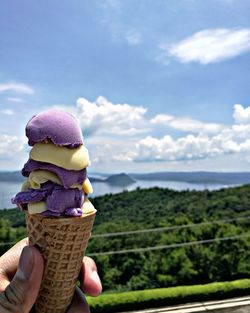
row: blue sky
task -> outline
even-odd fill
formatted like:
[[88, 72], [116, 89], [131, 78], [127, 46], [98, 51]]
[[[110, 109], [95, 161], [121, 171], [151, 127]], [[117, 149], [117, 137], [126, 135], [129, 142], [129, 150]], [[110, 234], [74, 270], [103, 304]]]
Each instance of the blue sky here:
[[250, 101], [249, 79], [250, 67], [250, 2], [242, 0], [181, 0], [177, 1], [121, 0], [86, 1], [82, 0], [26, 1], [10, 0], [1, 3], [0, 18], [0, 170], [19, 169], [28, 157], [28, 148], [24, 134], [25, 124], [32, 115], [51, 107], [60, 107], [74, 113], [79, 120], [92, 161], [91, 172], [140, 172], [170, 170], [250, 171]]

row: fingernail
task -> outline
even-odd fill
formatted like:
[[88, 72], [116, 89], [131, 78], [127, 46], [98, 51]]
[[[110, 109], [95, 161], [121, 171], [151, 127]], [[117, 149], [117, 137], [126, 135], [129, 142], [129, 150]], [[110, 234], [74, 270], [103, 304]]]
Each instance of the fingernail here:
[[33, 253], [32, 249], [29, 247], [25, 247], [22, 251], [20, 258], [18, 269], [16, 275], [18, 279], [23, 279], [25, 280], [29, 278], [31, 274], [32, 273], [34, 260]]
[[101, 284], [101, 282], [98, 274], [97, 271], [93, 271], [91, 274], [91, 279], [95, 281], [96, 283]]

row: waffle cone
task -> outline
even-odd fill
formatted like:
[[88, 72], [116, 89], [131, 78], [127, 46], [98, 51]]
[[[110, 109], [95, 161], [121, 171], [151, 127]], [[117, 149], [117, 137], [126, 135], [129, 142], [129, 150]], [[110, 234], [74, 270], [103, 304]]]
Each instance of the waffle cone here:
[[65, 313], [72, 299], [74, 293], [76, 282], [80, 272], [83, 258], [91, 233], [96, 211], [94, 210], [87, 214], [83, 214], [82, 217], [55, 218], [49, 217], [45, 217], [39, 214], [32, 214], [26, 213], [26, 219], [29, 241], [30, 245], [34, 245], [38, 247], [44, 259], [44, 272], [39, 294], [34, 307], [36, 313]]

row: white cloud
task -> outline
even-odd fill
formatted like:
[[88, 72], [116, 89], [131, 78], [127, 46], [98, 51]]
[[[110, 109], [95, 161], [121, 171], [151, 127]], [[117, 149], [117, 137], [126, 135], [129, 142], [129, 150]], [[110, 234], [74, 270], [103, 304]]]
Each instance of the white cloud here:
[[96, 133], [101, 134], [106, 134], [117, 135], [130, 136], [147, 131], [146, 125], [147, 125], [146, 121], [144, 116], [147, 110], [146, 108], [139, 106], [132, 106], [128, 104], [114, 104], [103, 97], [98, 97], [95, 102], [91, 102], [84, 98], [79, 98], [77, 101], [76, 117], [78, 118], [83, 129], [85, 133], [92, 134]]
[[3, 157], [3, 156], [6, 158], [14, 158], [17, 156], [19, 157], [20, 152], [23, 152], [25, 141], [26, 143], [26, 139], [25, 138], [21, 138], [17, 136], [15, 136], [4, 134], [0, 134], [0, 156]]
[[160, 139], [149, 136], [137, 142], [134, 148], [125, 154], [117, 154], [114, 158], [115, 160], [126, 161], [144, 162], [165, 161], [174, 161], [193, 160], [209, 158], [221, 155], [240, 153], [250, 153], [250, 140], [248, 139], [241, 142], [231, 136], [222, 133], [218, 135], [210, 137], [209, 136], [200, 134], [196, 136], [189, 134], [186, 136], [174, 139], [169, 135], [166, 135]]
[[213, 123], [207, 123], [197, 120], [189, 118], [183, 117], [177, 117], [170, 115], [163, 114], [159, 114], [149, 121], [155, 125], [162, 125], [170, 127], [181, 131], [188, 132], [198, 133], [202, 132], [209, 133], [216, 133], [223, 129], [224, 126], [219, 124]]
[[181, 130], [197, 133], [196, 135], [190, 133], [175, 139], [171, 135], [166, 135], [161, 138], [157, 138], [150, 136], [144, 138], [135, 143], [133, 147], [125, 153], [117, 153], [113, 158], [114, 160], [125, 161], [145, 162], [164, 161], [184, 161], [211, 158], [223, 155], [236, 154], [240, 153], [246, 156], [250, 151], [250, 131], [249, 110], [238, 104], [234, 106], [234, 114], [235, 120], [238, 124], [231, 125], [226, 127], [221, 125], [205, 123], [191, 119], [177, 118], [170, 115], [158, 115], [151, 119], [151, 123], [156, 124], [162, 123], [164, 125], [172, 127]]
[[197, 32], [191, 36], [186, 38], [179, 42], [175, 43], [171, 45], [162, 45], [161, 47], [165, 52], [166, 56], [173, 56], [180, 60], [182, 63], [197, 62], [202, 64], [206, 64], [218, 62], [231, 58], [235, 57], [244, 53], [250, 51], [250, 29], [236, 29], [207, 29]]
[[14, 113], [12, 110], [8, 109], [2, 109], [4, 110], [0, 110], [1, 115], [2, 114], [9, 115], [13, 115]]
[[[235, 123], [231, 125], [223, 125], [215, 123], [207, 123], [194, 119], [186, 117], [181, 117], [165, 114], [159, 114], [150, 119], [146, 115], [147, 109], [140, 106], [134, 106], [127, 104], [114, 104], [103, 97], [99, 97], [93, 103], [84, 98], [78, 98], [76, 107], [71, 107], [71, 111], [79, 120], [83, 130], [84, 138], [86, 134], [85, 142], [90, 152], [91, 159], [95, 166], [123, 162], [121, 166], [128, 166], [133, 162], [171, 162], [171, 164], [179, 164], [189, 162], [199, 162], [196, 160], [208, 160], [215, 157], [217, 158], [237, 155], [241, 154], [244, 160], [250, 151], [250, 122], [248, 122], [248, 110], [239, 104], [234, 106], [234, 111]], [[184, 132], [184, 134], [174, 138], [171, 134], [166, 133], [170, 128], [176, 129]], [[157, 129], [160, 125], [162, 134], [165, 126], [165, 135], [156, 139]], [[56, 106], [65, 108], [65, 106]]]
[[132, 147], [134, 143], [134, 141], [130, 139], [126, 138], [126, 140], [121, 141], [121, 137], [108, 137], [104, 135], [98, 135], [100, 136], [96, 136], [86, 137], [85, 143], [89, 151], [91, 163], [94, 169], [97, 163], [102, 164], [104, 164], [115, 160], [115, 156], [117, 153], [121, 153], [125, 155], [127, 151], [129, 151]]
[[0, 84], [0, 93], [5, 92], [11, 92], [25, 94], [34, 94], [34, 91], [31, 86], [27, 85], [28, 84], [18, 83], [2, 83], [4, 84]]
[[234, 111], [233, 116], [237, 124], [250, 124], [250, 107], [248, 107], [244, 108], [241, 104], [235, 104], [234, 107]]
[[239, 125], [232, 125], [231, 129], [229, 130], [231, 131], [227, 130], [227, 131], [238, 138], [245, 139], [249, 138], [250, 136], [250, 124], [245, 125], [243, 124]]
[[136, 145], [132, 155], [129, 151], [130, 161], [141, 161], [145, 162], [158, 161], [172, 161], [179, 160], [198, 159], [206, 157], [213, 154], [218, 154], [217, 149], [212, 147], [212, 145], [207, 136], [200, 136], [188, 135], [184, 137], [179, 138], [175, 140], [169, 135], [165, 135], [165, 136], [159, 139], [149, 136], [141, 140], [136, 144]]

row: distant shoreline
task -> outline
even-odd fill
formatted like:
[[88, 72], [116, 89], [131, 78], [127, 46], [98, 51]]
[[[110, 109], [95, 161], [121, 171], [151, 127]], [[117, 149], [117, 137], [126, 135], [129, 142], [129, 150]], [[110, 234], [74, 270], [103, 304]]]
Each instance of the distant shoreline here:
[[[101, 182], [101, 183], [105, 182], [113, 185], [120, 184], [124, 185], [128, 185], [137, 181], [138, 180], [165, 181], [174, 182], [172, 181], [180, 182], [195, 183], [224, 184], [228, 185], [241, 184], [245, 184], [250, 183], [250, 172], [212, 172], [208, 171], [172, 172], [167, 171], [165, 172], [139, 173], [128, 173], [112, 174], [108, 175], [99, 173], [97, 178], [94, 174], [89, 175], [90, 180], [96, 183]], [[22, 182], [26, 179], [22, 176], [20, 171], [15, 171], [11, 172], [7, 171], [0, 171], [0, 182]]]

